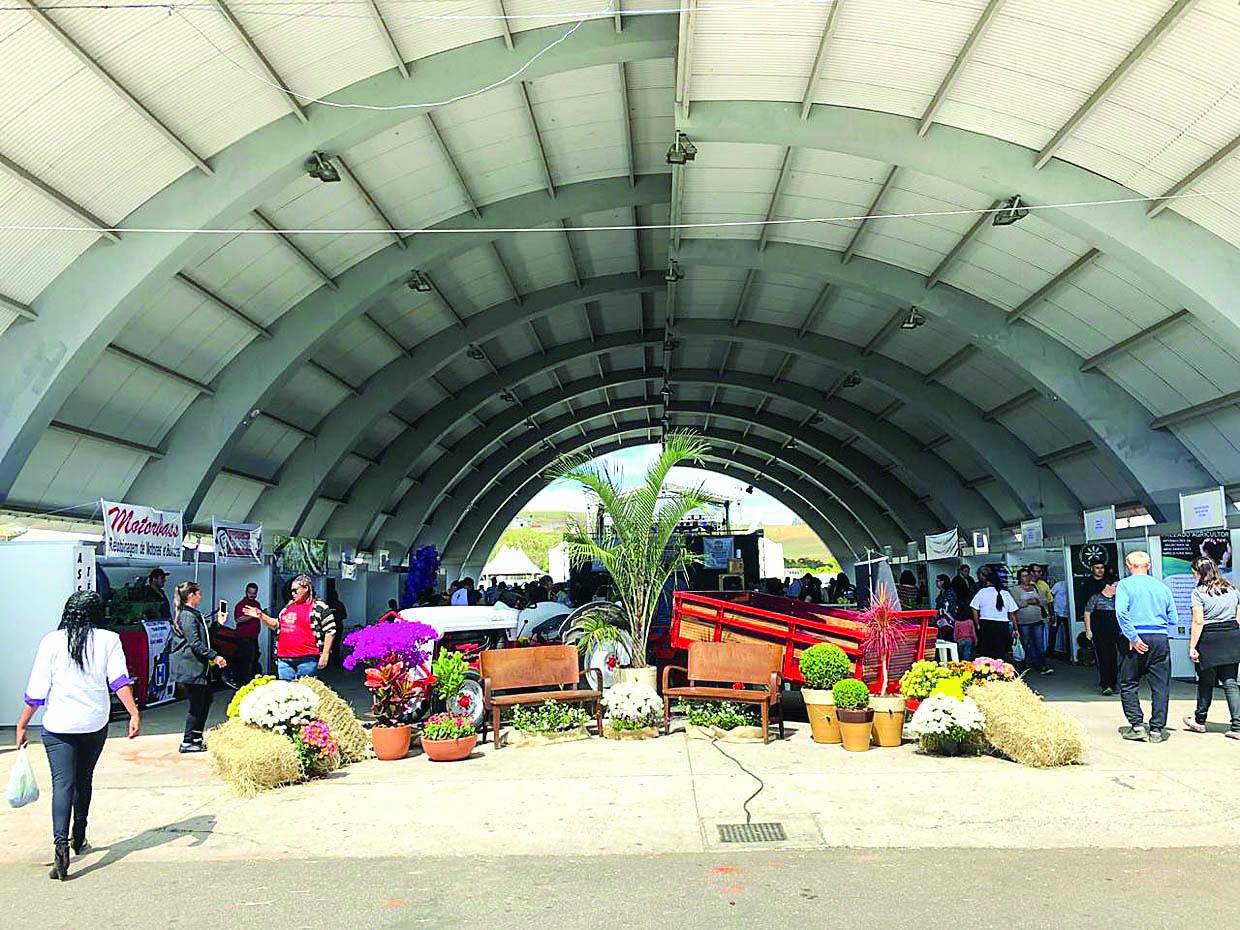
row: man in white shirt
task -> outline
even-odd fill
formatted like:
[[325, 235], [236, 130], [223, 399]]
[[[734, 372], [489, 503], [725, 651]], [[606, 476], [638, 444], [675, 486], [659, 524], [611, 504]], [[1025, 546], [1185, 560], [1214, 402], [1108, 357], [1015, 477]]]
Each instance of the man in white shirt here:
[[1048, 652], [1058, 652], [1058, 642], [1060, 638], [1060, 631], [1063, 631], [1063, 655], [1068, 656], [1071, 650], [1071, 629], [1068, 586], [1066, 580], [1060, 578], [1051, 586], [1052, 608], [1048, 634]]

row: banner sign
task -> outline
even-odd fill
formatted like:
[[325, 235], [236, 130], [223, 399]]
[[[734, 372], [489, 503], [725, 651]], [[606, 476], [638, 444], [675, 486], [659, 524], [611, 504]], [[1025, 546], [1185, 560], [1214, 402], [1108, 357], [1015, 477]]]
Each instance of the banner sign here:
[[1116, 535], [1116, 522], [1115, 507], [1113, 505], [1106, 507], [1083, 511], [1085, 541], [1089, 542], [1114, 540]]
[[74, 573], [73, 586], [75, 591], [96, 590], [96, 558], [94, 546], [74, 546]]
[[919, 546], [916, 541], [909, 541], [906, 545], [906, 558], [910, 561], [917, 561], [921, 558]]
[[1102, 588], [1101, 582], [1093, 578], [1092, 565], [1098, 561], [1105, 566], [1104, 578], [1112, 573], [1118, 577], [1120, 566], [1118, 547], [1115, 543], [1103, 542], [1092, 542], [1081, 545], [1070, 546], [1070, 569], [1074, 591], [1074, 601], [1077, 621], [1082, 621], [1085, 604], [1090, 596]]
[[958, 527], [941, 533], [925, 536], [925, 548], [927, 560], [951, 559], [960, 557], [960, 540]]
[[327, 574], [328, 558], [328, 545], [326, 540], [292, 536], [274, 535], [272, 540], [273, 548], [273, 559], [277, 571], [288, 573], [303, 573], [309, 575], [323, 575]]
[[988, 554], [990, 550], [989, 548], [990, 534], [989, 528], [978, 528], [971, 531], [972, 545], [975, 554]]
[[166, 620], [148, 621], [143, 623], [147, 637], [149, 666], [148, 670], [147, 707], [175, 699], [175, 682], [171, 677], [169, 663], [173, 631], [171, 622]]
[[155, 562], [180, 562], [182, 554], [183, 516], [182, 512], [164, 512], [141, 506], [101, 500], [104, 525], [105, 558], [124, 558]]
[[1227, 502], [1224, 488], [1220, 487], [1211, 490], [1190, 494], [1180, 494], [1181, 527], [1183, 531], [1206, 530], [1226, 527]]
[[263, 559], [263, 528], [261, 524], [238, 523], [229, 521], [218, 520], [213, 517], [213, 534], [216, 564], [225, 564], [231, 562], [246, 562], [261, 563]]
[[1187, 636], [1192, 621], [1191, 595], [1197, 581], [1191, 569], [1192, 562], [1199, 557], [1206, 557], [1214, 561], [1222, 575], [1234, 583], [1234, 558], [1231, 535], [1226, 529], [1213, 532], [1199, 531], [1161, 536], [1161, 562], [1162, 580], [1171, 589], [1179, 618], [1179, 636]]
[[1021, 521], [1022, 548], [1040, 548], [1044, 545], [1043, 518], [1037, 518], [1030, 520]]
[[724, 570], [728, 569], [728, 563], [733, 554], [733, 536], [716, 537], [706, 536], [703, 540], [704, 568], [714, 570]]

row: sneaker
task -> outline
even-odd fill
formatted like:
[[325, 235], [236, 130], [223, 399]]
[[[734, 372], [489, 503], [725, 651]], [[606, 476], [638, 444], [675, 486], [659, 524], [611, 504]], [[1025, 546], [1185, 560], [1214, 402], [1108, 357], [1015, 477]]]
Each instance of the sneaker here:
[[205, 752], [206, 750], [204, 743], [200, 742], [183, 742], [179, 747], [179, 752], [183, 754]]
[[1235, 740], [1240, 740], [1240, 731], [1228, 731], [1224, 737]]
[[1148, 736], [1146, 729], [1142, 724], [1137, 726], [1126, 726], [1120, 728], [1120, 734], [1123, 739], [1133, 741], [1145, 741]]
[[1101, 696], [1113, 696], [1115, 693], [1115, 689], [1108, 687], [1101, 689]]
[[1153, 743], [1160, 743], [1166, 741], [1168, 737], [1167, 733], [1163, 730], [1155, 730], [1151, 729], [1148, 734], [1148, 742]]
[[1184, 717], [1182, 721], [1185, 728], [1193, 732], [1200, 733], [1204, 733], [1208, 731], [1205, 725], [1196, 721], [1195, 716], [1189, 715]]
[[1039, 674], [1043, 676], [1046, 676], [1055, 674], [1055, 670], [1048, 666], [1041, 670]]

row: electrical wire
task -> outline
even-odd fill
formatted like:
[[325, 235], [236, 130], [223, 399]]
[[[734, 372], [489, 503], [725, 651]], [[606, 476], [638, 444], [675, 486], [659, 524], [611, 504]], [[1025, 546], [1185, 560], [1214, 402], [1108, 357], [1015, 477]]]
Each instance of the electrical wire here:
[[724, 756], [737, 765], [740, 769], [758, 782], [758, 787], [743, 803], [742, 808], [744, 810], [746, 826], [752, 823], [752, 816], [749, 805], [766, 787], [762, 778], [748, 768], [735, 757], [724, 751], [716, 739], [712, 739], [711, 744]]
[[[86, 224], [38, 224], [0, 223], [0, 232], [76, 232], [130, 234], [170, 234], [179, 235], [208, 234], [237, 236], [248, 235], [381, 235], [423, 236], [487, 234], [491, 235], [537, 233], [563, 235], [565, 230], [559, 226], [432, 228], [412, 227], [387, 229], [365, 228], [325, 228], [151, 227], [98, 226]], [[878, 213], [824, 217], [699, 222], [691, 223], [607, 224], [571, 227], [570, 233], [740, 228], [838, 224], [875, 220], [994, 215], [1010, 209], [1003, 205], [996, 207], [897, 213]], [[1205, 197], [1240, 196], [1238, 189], [1186, 192], [1169, 196], [1143, 196], [1034, 205], [1022, 201], [1021, 210], [1037, 211], [1082, 209], [1138, 203], [1163, 202]]]

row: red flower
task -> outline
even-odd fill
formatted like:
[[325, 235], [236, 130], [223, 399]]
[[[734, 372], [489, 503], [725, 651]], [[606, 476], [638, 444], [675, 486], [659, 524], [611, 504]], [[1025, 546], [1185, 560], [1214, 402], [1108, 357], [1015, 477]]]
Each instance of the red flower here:
[[741, 682], [735, 682], [732, 686], [732, 690], [745, 690], [745, 685]]
[[614, 671], [619, 665], [618, 657], [613, 654], [607, 657], [607, 667], [609, 671]]

